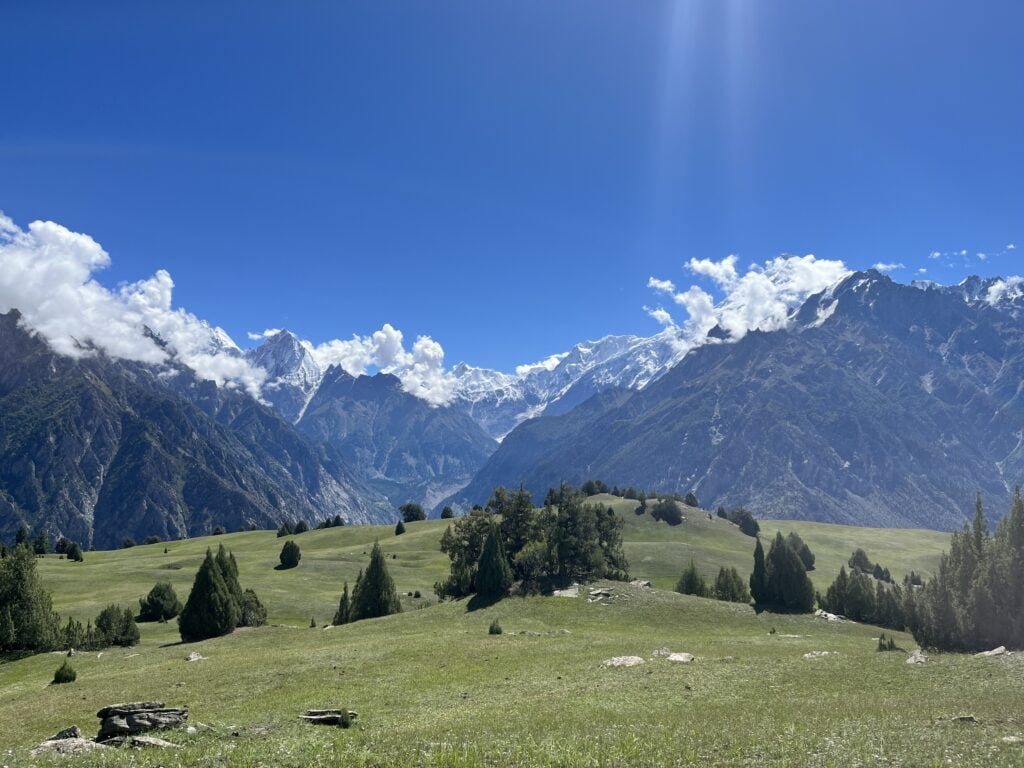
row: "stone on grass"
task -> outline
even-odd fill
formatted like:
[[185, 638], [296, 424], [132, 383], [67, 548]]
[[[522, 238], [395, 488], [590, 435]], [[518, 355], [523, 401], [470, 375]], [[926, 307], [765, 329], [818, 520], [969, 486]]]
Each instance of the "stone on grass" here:
[[818, 609], [814, 612], [814, 616], [828, 621], [837, 622], [845, 621], [845, 618], [839, 615], [827, 612], [822, 609]]
[[1024, 743], [1024, 738], [1017, 736], [1011, 735], [1002, 737], [1002, 742], [1008, 744], [1015, 744]]
[[672, 653], [666, 658], [671, 662], [691, 663], [695, 658], [693, 654], [682, 652], [684, 653]]
[[602, 666], [611, 667], [631, 667], [640, 665], [644, 663], [644, 658], [637, 656], [620, 656], [616, 657], [613, 657], [604, 661]]
[[84, 753], [108, 748], [105, 745], [92, 740], [76, 737], [74, 738], [65, 738], [45, 741], [35, 746], [31, 751], [31, 755], [36, 756], [51, 754], [60, 754], [67, 755]]
[[135, 735], [154, 730], [168, 729], [185, 725], [188, 717], [188, 708], [165, 708], [162, 702], [151, 701], [119, 704], [106, 707], [97, 712], [97, 716], [101, 721], [100, 730], [96, 740], [103, 741], [120, 736]]
[[62, 740], [66, 739], [81, 738], [81, 732], [77, 725], [73, 725], [60, 731], [56, 734], [48, 739], [50, 741]]
[[653, 584], [648, 580], [634, 580], [630, 582], [631, 586], [646, 588], [650, 588]]
[[988, 651], [979, 652], [975, 654], [974, 653], [975, 657], [992, 657], [999, 656], [1007, 654], [1007, 650], [1004, 646], [1000, 646], [996, 648]]
[[836, 652], [830, 651], [811, 651], [803, 655], [803, 659], [811, 659], [824, 657], [838, 655]]
[[928, 662], [928, 656], [920, 649], [915, 649], [908, 657], [905, 663], [910, 664], [922, 664]]
[[105, 745], [118, 747], [127, 746], [139, 748], [181, 748], [181, 745], [164, 740], [156, 737], [144, 735], [131, 735], [115, 737], [104, 742]]
[[188, 662], [192, 662], [200, 660], [204, 660], [207, 658], [203, 656], [198, 652], [194, 651], [184, 658]]

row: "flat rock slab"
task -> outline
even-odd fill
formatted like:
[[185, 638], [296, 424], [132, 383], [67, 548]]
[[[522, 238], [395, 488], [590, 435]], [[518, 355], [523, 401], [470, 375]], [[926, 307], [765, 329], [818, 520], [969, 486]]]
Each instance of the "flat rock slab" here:
[[165, 708], [163, 703], [154, 701], [113, 705], [100, 710], [97, 715], [101, 720], [100, 730], [96, 740], [104, 741], [121, 736], [132, 736], [152, 731], [184, 726], [188, 717], [188, 708]]
[[116, 737], [104, 742], [105, 745], [117, 747], [128, 746], [136, 748], [165, 748], [178, 749], [182, 746], [156, 737], [143, 735], [134, 735], [132, 736], [126, 736]]
[[199, 652], [192, 651], [185, 659], [188, 662], [192, 662], [201, 660], [205, 660], [207, 657], [202, 656]]
[[668, 661], [672, 662], [689, 663], [693, 662], [695, 658], [693, 654], [687, 653], [672, 653], [667, 656]]
[[604, 661], [602, 664], [607, 667], [631, 667], [641, 665], [644, 663], [644, 658], [637, 656], [621, 656], [617, 657], [613, 657]]
[[825, 657], [834, 656], [838, 655], [838, 652], [828, 651], [812, 651], [803, 655], [803, 659], [812, 659]]
[[62, 754], [66, 755], [86, 753], [106, 749], [107, 745], [88, 739], [76, 737], [50, 740], [44, 741], [31, 750], [31, 755], [36, 756], [51, 754]]
[[991, 650], [978, 653], [974, 654], [975, 657], [992, 657], [999, 656], [1007, 654], [1007, 650], [1004, 645], [999, 647]]
[[579, 596], [579, 585], [573, 585], [565, 589], [555, 590], [554, 589], [553, 596], [558, 597], [566, 597], [575, 598]]
[[919, 649], [917, 649], [908, 656], [905, 663], [910, 664], [922, 664], [928, 662], [928, 657], [924, 652]]

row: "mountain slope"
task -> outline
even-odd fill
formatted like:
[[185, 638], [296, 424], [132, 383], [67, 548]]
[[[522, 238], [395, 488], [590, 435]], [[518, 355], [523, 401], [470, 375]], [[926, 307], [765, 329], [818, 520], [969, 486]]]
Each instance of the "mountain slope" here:
[[166, 539], [206, 533], [219, 524], [233, 530], [253, 523], [261, 527], [303, 517], [312, 521], [339, 514], [355, 521], [370, 521], [372, 496], [347, 477], [338, 459], [308, 444], [290, 426], [243, 393], [196, 380], [186, 369], [157, 371], [141, 364], [116, 362], [102, 356], [74, 359], [54, 354], [43, 341], [20, 329], [18, 313], [0, 316], [0, 531], [7, 539], [22, 523], [99, 547], [117, 546], [124, 536], [158, 535]]
[[398, 378], [388, 374], [354, 377], [333, 365], [327, 371], [297, 426], [298, 430], [315, 442], [335, 449], [352, 471], [397, 506], [407, 501], [415, 501], [430, 506], [465, 485], [496, 448], [496, 443], [468, 416], [452, 408], [434, 407], [404, 390]]
[[616, 403], [594, 401], [552, 421], [527, 422], [511, 433], [461, 496], [479, 502], [496, 483], [542, 489], [564, 480], [575, 482], [591, 477], [663, 490], [695, 490], [705, 505], [745, 505], [761, 516], [949, 529], [960, 525], [979, 488], [997, 511], [1003, 510], [1011, 488], [1024, 474], [1024, 405], [1018, 393], [1024, 373], [1024, 329], [1014, 312], [986, 301], [968, 301], [958, 292], [899, 285], [875, 272], [853, 274], [837, 286], [808, 300], [792, 318], [787, 331], [749, 333], [736, 343], [711, 343], [695, 350], [656, 382]]

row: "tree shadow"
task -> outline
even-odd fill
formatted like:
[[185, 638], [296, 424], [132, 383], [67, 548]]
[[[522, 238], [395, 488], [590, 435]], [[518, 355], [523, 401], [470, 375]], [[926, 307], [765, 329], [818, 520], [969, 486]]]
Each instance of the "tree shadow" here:
[[475, 593], [467, 602], [467, 612], [471, 612], [492, 606], [500, 601], [503, 597], [485, 597]]

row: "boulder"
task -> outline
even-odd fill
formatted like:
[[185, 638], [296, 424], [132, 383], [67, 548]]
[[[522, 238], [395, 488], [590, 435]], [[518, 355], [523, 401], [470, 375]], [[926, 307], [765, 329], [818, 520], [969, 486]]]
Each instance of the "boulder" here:
[[992, 657], [999, 656], [1007, 654], [1007, 650], [1004, 646], [1000, 646], [996, 648], [988, 651], [976, 653], [974, 657]]
[[194, 651], [184, 658], [188, 662], [192, 662], [200, 660], [204, 660], [207, 658], [203, 656], [198, 652]]
[[54, 741], [68, 739], [81, 738], [81, 732], [77, 725], [73, 725], [60, 731], [49, 739], [49, 741]]
[[647, 580], [634, 580], [630, 582], [631, 586], [639, 587], [644, 588], [650, 588], [652, 585], [651, 581]]
[[908, 657], [905, 663], [910, 664], [922, 664], [928, 662], [928, 657], [921, 649], [915, 649]]
[[814, 616], [832, 622], [838, 622], [845, 621], [845, 618], [839, 615], [833, 614], [823, 610], [824, 609], [818, 609], [814, 612]]
[[298, 717], [314, 724], [347, 727], [352, 721], [358, 717], [358, 713], [351, 710], [327, 709], [323, 710], [309, 710], [304, 714]]
[[152, 701], [120, 704], [103, 708], [96, 714], [101, 721], [100, 730], [96, 740], [106, 741], [115, 737], [141, 734], [149, 731], [166, 729], [182, 726], [186, 723], [188, 716], [188, 708], [165, 708], [162, 702]]

